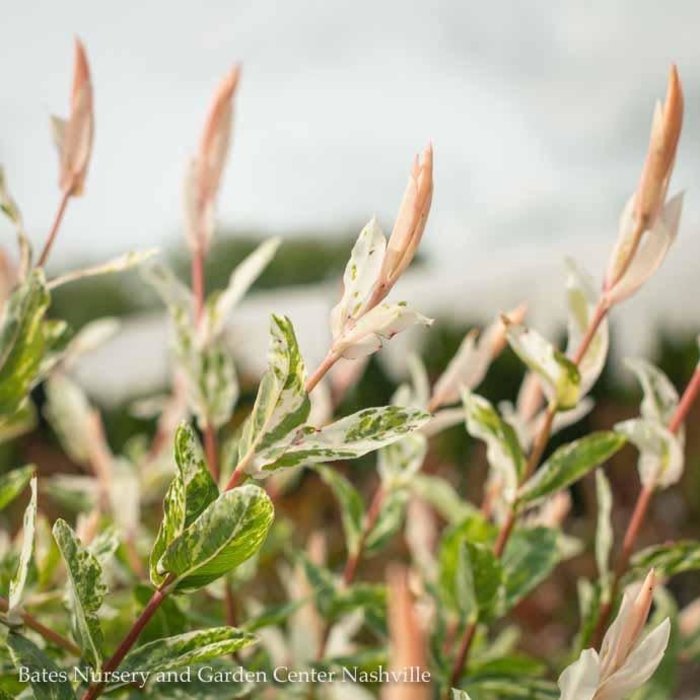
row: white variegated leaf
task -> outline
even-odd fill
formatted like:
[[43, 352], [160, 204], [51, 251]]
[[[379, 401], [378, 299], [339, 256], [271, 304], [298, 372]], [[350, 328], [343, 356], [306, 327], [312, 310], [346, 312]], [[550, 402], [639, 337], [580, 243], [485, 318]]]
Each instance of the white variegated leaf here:
[[538, 333], [523, 326], [509, 323], [507, 327], [507, 335], [508, 341], [514, 351], [527, 366], [541, 378], [543, 391], [549, 400], [560, 410], [570, 409], [577, 405], [580, 395], [580, 374], [576, 366], [547, 340]]
[[91, 454], [91, 443], [93, 436], [91, 429], [91, 417], [93, 409], [81, 387], [64, 373], [54, 372], [44, 385], [46, 393], [47, 401], [44, 411], [45, 416], [51, 425], [65, 452], [78, 464], [87, 464]]
[[63, 366], [71, 366], [79, 357], [96, 349], [103, 345], [116, 335], [121, 328], [121, 322], [116, 318], [111, 318], [105, 317], [91, 322], [87, 324], [77, 332], [70, 342], [63, 356], [62, 361]]
[[[586, 273], [579, 269], [573, 261], [569, 259], [568, 264], [567, 288], [568, 320], [568, 335], [567, 356], [573, 357], [580, 345], [593, 318], [597, 302], [597, 293], [591, 279]], [[586, 352], [578, 365], [581, 377], [580, 384], [580, 395], [585, 396], [596, 382], [604, 366], [607, 357], [609, 342], [608, 320], [604, 318], [600, 324]]]
[[600, 678], [600, 661], [598, 655], [594, 649], [587, 649], [582, 651], [579, 659], [565, 669], [558, 679], [558, 685], [561, 692], [560, 700], [593, 700], [597, 690]]
[[378, 454], [378, 471], [385, 489], [389, 490], [407, 485], [421, 468], [427, 451], [427, 441], [424, 435], [416, 432], [380, 450]]
[[612, 494], [610, 484], [603, 470], [599, 469], [595, 472], [596, 478], [597, 522], [595, 540], [595, 553], [597, 566], [600, 579], [607, 585], [610, 573], [609, 560], [613, 542], [613, 532], [611, 519], [612, 505]]
[[447, 367], [435, 384], [433, 391], [433, 406], [438, 407], [456, 403], [460, 398], [460, 393], [462, 389], [472, 390], [479, 384], [485, 375], [491, 356], [491, 348], [485, 343], [477, 343], [478, 331], [474, 328], [464, 338], [457, 352], [450, 361]]
[[30, 482], [31, 494], [30, 501], [25, 510], [23, 519], [22, 542], [17, 569], [10, 583], [7, 615], [9, 620], [19, 620], [19, 612], [30, 566], [34, 552], [37, 509], [37, 478], [33, 477]]
[[332, 311], [330, 323], [333, 340], [337, 341], [346, 329], [357, 320], [371, 293], [378, 276], [384, 256], [386, 247], [386, 239], [375, 218], [372, 218], [360, 233], [351, 253], [350, 258], [345, 269], [343, 280], [344, 289], [342, 298]]
[[639, 418], [622, 422], [615, 425], [615, 431], [626, 436], [637, 448], [640, 453], [638, 468], [642, 485], [649, 486], [667, 487], [677, 482], [682, 475], [684, 463], [683, 447], [679, 438], [668, 430], [665, 426], [654, 420]]
[[641, 416], [664, 424], [668, 423], [673, 415], [679, 403], [678, 393], [668, 377], [659, 369], [644, 359], [638, 358], [627, 358], [624, 363], [636, 374], [643, 391], [643, 398], [640, 408]]
[[464, 420], [464, 409], [460, 407], [441, 409], [436, 413], [431, 415], [430, 419], [421, 430], [422, 434], [428, 437], [441, 433], [443, 431], [460, 423]]
[[48, 282], [47, 287], [52, 290], [67, 283], [82, 279], [125, 271], [140, 265], [157, 254], [158, 249], [149, 249], [144, 251], [133, 251], [119, 256], [106, 262], [90, 267], [69, 272]]

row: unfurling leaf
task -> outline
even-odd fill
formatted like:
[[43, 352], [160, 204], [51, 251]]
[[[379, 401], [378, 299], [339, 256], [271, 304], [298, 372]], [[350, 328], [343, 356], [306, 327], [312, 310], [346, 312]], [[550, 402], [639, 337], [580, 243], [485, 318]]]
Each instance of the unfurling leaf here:
[[25, 510], [23, 521], [22, 543], [17, 570], [10, 583], [9, 590], [8, 610], [7, 614], [9, 619], [15, 619], [22, 602], [22, 598], [34, 552], [37, 505], [37, 480], [35, 476], [30, 481], [31, 493], [30, 501]]
[[36, 467], [32, 465], [25, 466], [0, 475], [0, 510], [14, 500], [26, 487], [36, 472]]
[[581, 377], [578, 368], [560, 351], [555, 348], [551, 343], [538, 333], [521, 325], [507, 323], [507, 338], [513, 350], [527, 366], [541, 378], [543, 390], [548, 399], [560, 410], [573, 408], [578, 402], [581, 395]]
[[518, 482], [524, 471], [525, 465], [525, 458], [513, 427], [502, 419], [494, 407], [485, 399], [477, 395], [464, 391], [463, 400], [465, 409], [467, 431], [474, 437], [485, 441], [487, 446], [487, 457], [492, 470], [503, 480], [504, 490], [504, 498], [508, 501], [512, 501], [515, 496]]
[[136, 648], [128, 654], [120, 666], [120, 670], [127, 672], [145, 671], [152, 674], [198, 663], [233, 653], [250, 645], [256, 641], [253, 635], [232, 627], [216, 627], [208, 629], [190, 632], [153, 641]]
[[172, 541], [168, 545], [157, 563], [157, 574], [162, 575], [171, 574], [176, 591], [193, 591], [213, 581], [240, 565], [259, 550], [266, 537], [274, 516], [274, 509], [271, 501], [263, 490], [253, 485], [246, 485], [223, 493], [206, 507], [203, 512]]
[[64, 560], [68, 574], [68, 606], [71, 614], [74, 636], [89, 663], [99, 670], [101, 666], [103, 637], [99, 619], [97, 614], [102, 604], [107, 588], [102, 578], [102, 569], [96, 557], [84, 547], [68, 524], [64, 520], [60, 519], [55, 522], [53, 529], [54, 538]]
[[638, 467], [641, 482], [645, 486], [665, 488], [677, 482], [683, 474], [684, 457], [681, 439], [672, 433], [658, 421], [644, 418], [639, 418], [622, 422], [615, 425], [615, 431], [626, 438], [636, 446], [640, 453]]
[[190, 525], [218, 495], [218, 489], [211, 476], [206, 464], [201, 447], [191, 427], [183, 423], [178, 429], [175, 435], [175, 460], [177, 467], [177, 473], [166, 494], [163, 506], [163, 519], [150, 556], [150, 574], [153, 585], [160, 586], [166, 577], [158, 571], [158, 562], [170, 543]]
[[604, 462], [617, 452], [626, 442], [625, 436], [611, 431], [599, 431], [561, 447], [556, 450], [545, 463], [521, 488], [519, 494], [520, 500], [530, 504], [567, 487]]

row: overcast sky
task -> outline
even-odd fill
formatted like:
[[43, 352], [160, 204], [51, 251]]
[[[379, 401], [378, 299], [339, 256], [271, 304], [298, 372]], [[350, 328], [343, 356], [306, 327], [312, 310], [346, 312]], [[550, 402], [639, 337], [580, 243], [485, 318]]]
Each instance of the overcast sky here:
[[517, 255], [536, 260], [559, 248], [581, 252], [614, 237], [620, 208], [635, 186], [644, 153], [654, 100], [663, 96], [669, 61], [677, 61], [686, 87], [686, 124], [674, 186], [690, 190], [682, 236], [691, 237], [700, 213], [700, 89], [700, 5], [697, 1], [501, 2], [256, 1], [176, 2], [169, 0], [112, 3], [56, 1], [15, 3], [3, 12], [0, 34], [3, 61], [0, 106], [0, 158], [35, 240], [42, 240], [58, 199], [56, 159], [49, 136], [49, 114], [67, 111], [74, 33], [86, 42], [96, 85], [97, 136], [86, 198], [72, 203], [55, 255], [58, 262], [74, 259], [76, 252], [93, 257], [140, 246], [159, 245], [178, 236], [181, 184], [185, 161], [194, 148], [213, 87], [233, 62], [242, 61], [245, 70], [238, 95], [234, 147], [221, 198], [220, 220], [227, 225], [283, 231], [306, 228], [344, 230], [376, 213], [389, 230], [413, 155], [430, 139], [435, 144], [436, 192], [425, 244], [434, 259], [458, 275], [480, 260]]

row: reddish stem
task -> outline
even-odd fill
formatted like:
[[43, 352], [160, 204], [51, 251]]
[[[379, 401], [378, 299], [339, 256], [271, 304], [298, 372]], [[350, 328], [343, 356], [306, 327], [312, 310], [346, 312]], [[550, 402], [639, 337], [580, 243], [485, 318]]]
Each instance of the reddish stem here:
[[305, 387], [306, 393], [310, 393], [327, 373], [335, 364], [340, 357], [330, 352], [329, 352], [313, 373], [307, 380]]
[[214, 427], [208, 423], [203, 431], [205, 452], [209, 470], [214, 480], [218, 481], [219, 476], [218, 453], [216, 434]]
[[451, 688], [457, 687], [467, 660], [468, 654], [476, 632], [477, 622], [471, 622], [466, 629], [464, 636], [462, 638], [450, 679], [450, 688], [447, 689], [447, 698], [451, 697]]
[[346, 563], [342, 578], [344, 586], [349, 586], [355, 578], [358, 566], [364, 553], [366, 542], [378, 519], [384, 499], [384, 493], [383, 489], [380, 485], [375, 492], [369, 508], [367, 514], [364, 527], [355, 554], [349, 557]]
[[71, 194], [70, 189], [66, 189], [62, 194], [57, 211], [56, 211], [53, 223], [37, 263], [37, 267], [44, 267], [47, 261], [63, 219]]

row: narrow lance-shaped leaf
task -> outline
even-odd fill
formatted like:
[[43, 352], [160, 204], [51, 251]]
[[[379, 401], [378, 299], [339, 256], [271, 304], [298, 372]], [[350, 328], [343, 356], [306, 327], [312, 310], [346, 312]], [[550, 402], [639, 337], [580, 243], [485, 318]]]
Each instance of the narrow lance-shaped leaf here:
[[23, 521], [22, 543], [17, 571], [10, 582], [9, 592], [8, 617], [12, 619], [18, 617], [17, 613], [22, 601], [22, 597], [34, 551], [37, 505], [37, 480], [35, 476], [30, 481], [31, 493], [30, 501], [25, 511]]
[[183, 423], [175, 433], [174, 449], [177, 472], [165, 496], [163, 507], [163, 519], [150, 556], [150, 573], [153, 584], [157, 586], [161, 585], [165, 579], [164, 575], [158, 572], [158, 563], [167, 546], [191, 524], [218, 495], [218, 489], [208, 470], [201, 447], [191, 427]]
[[129, 270], [143, 263], [157, 254], [158, 250], [154, 248], [141, 251], [132, 251], [121, 255], [106, 262], [86, 268], [76, 270], [62, 275], [49, 281], [47, 286], [51, 290], [68, 283], [82, 279], [104, 275], [117, 273]]
[[567, 487], [604, 462], [617, 452], [626, 442], [625, 436], [609, 431], [598, 431], [557, 449], [539, 470], [520, 488], [519, 499], [525, 503], [532, 503]]
[[0, 510], [2, 509], [15, 499], [26, 487], [37, 470], [34, 465], [28, 465], [8, 472], [0, 477]]
[[102, 569], [97, 559], [82, 545], [69, 525], [60, 518], [54, 525], [53, 530], [54, 537], [66, 565], [68, 576], [68, 605], [71, 612], [73, 631], [77, 641], [89, 663], [99, 670], [103, 656], [101, 650], [103, 638], [98, 615], [107, 588], [102, 578]]
[[504, 318], [507, 328], [507, 335], [508, 341], [514, 351], [526, 365], [542, 379], [542, 388], [550, 402], [554, 404], [559, 411], [572, 408], [577, 404], [581, 394], [580, 390], [581, 378], [578, 368], [560, 351], [538, 333], [519, 324], [512, 324]]
[[667, 544], [650, 546], [636, 553], [632, 558], [631, 563], [634, 576], [644, 575], [652, 567], [660, 577], [667, 578], [688, 571], [700, 570], [700, 542], [692, 540], [679, 540], [679, 541]]
[[596, 470], [597, 521], [595, 541], [595, 555], [599, 576], [606, 587], [609, 582], [610, 571], [609, 560], [613, 542], [613, 535], [611, 519], [612, 505], [612, 494], [609, 481], [602, 470]]
[[357, 554], [362, 534], [364, 513], [364, 506], [361, 496], [351, 483], [334, 469], [322, 466], [318, 468], [319, 474], [334, 493], [340, 507], [340, 513], [349, 555]]
[[230, 627], [216, 627], [208, 629], [190, 632], [153, 641], [136, 648], [128, 654], [120, 666], [120, 670], [127, 673], [141, 671], [153, 674], [199, 663], [233, 653], [248, 646], [257, 640], [252, 634]]
[[274, 508], [267, 494], [257, 486], [247, 485], [223, 493], [215, 500], [179, 535], [169, 545], [157, 563], [158, 575], [171, 574], [175, 577], [176, 590], [187, 591], [196, 590], [237, 567], [260, 549], [266, 537], [274, 516]]

